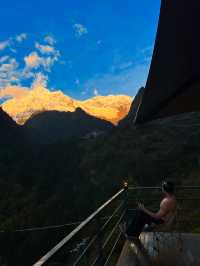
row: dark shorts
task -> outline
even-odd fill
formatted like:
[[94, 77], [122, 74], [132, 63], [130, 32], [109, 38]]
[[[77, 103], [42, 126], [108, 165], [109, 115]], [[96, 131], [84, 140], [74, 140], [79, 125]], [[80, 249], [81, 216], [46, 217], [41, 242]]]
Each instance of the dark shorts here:
[[130, 224], [127, 228], [126, 232], [128, 236], [134, 236], [138, 237], [142, 231], [144, 227], [145, 224], [151, 225], [152, 223], [159, 224], [163, 224], [164, 222], [165, 221], [161, 219], [157, 219], [152, 217], [144, 212], [140, 210], [136, 210], [135, 214]]

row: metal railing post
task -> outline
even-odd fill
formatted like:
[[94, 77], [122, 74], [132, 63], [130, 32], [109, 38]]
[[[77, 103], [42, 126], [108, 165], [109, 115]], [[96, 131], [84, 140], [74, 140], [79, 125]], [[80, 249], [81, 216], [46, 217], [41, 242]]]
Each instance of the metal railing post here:
[[128, 213], [128, 182], [126, 181], [125, 180], [123, 184], [124, 188], [124, 209], [125, 213], [124, 215], [124, 219], [127, 223]]

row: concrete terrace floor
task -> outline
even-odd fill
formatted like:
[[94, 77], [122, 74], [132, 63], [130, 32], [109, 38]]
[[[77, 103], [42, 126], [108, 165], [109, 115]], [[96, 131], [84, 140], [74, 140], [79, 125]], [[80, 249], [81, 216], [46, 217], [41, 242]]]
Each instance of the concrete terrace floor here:
[[200, 244], [200, 234], [174, 233], [169, 233], [150, 232], [146, 233], [142, 233], [140, 237], [140, 241], [126, 241], [123, 248], [117, 264], [117, 266], [149, 266], [147, 265], [156, 266], [199, 266], [200, 264], [199, 250]]

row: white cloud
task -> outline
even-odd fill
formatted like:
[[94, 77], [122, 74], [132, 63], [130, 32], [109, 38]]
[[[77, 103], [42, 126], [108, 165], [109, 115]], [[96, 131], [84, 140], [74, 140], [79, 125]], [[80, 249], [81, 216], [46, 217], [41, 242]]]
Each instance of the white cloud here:
[[75, 36], [78, 38], [82, 36], [83, 35], [87, 34], [88, 32], [87, 28], [83, 25], [81, 24], [75, 24], [74, 23], [73, 28], [75, 32]]
[[31, 70], [33, 69], [29, 69], [25, 67], [25, 68], [21, 70], [21, 78], [25, 80], [30, 79], [35, 77], [35, 72]]
[[49, 45], [53, 46], [56, 42], [55, 38], [51, 37], [53, 36], [48, 35], [47, 36], [46, 35], [44, 39]]
[[27, 39], [27, 34], [26, 33], [22, 33], [16, 36], [16, 41], [20, 43]]
[[37, 68], [41, 65], [42, 61], [42, 59], [38, 54], [37, 52], [31, 52], [29, 55], [24, 57], [24, 60], [27, 68]]
[[12, 58], [7, 58], [6, 61], [2, 61], [0, 65], [0, 86], [1, 88], [4, 87], [15, 84], [18, 84], [20, 80], [20, 73], [18, 69], [19, 64], [17, 63], [16, 59]]
[[10, 48], [10, 51], [14, 53], [17, 53], [17, 50], [13, 48]]
[[20, 85], [21, 81], [25, 79], [33, 78], [34, 77], [34, 73], [29, 70], [31, 69], [23, 68], [19, 69], [19, 64], [16, 60], [16, 59], [9, 56], [4, 56], [0, 57], [0, 88], [12, 85]]
[[0, 70], [3, 71], [9, 71], [17, 68], [18, 66], [18, 62], [17, 64], [16, 59], [12, 58], [10, 58], [9, 62], [5, 63], [4, 63], [0, 66]]
[[139, 64], [127, 69], [124, 69], [116, 73], [112, 73], [112, 72], [106, 74], [98, 75], [94, 76], [93, 78], [88, 80], [84, 85], [83, 83], [83, 91], [87, 90], [93, 93], [94, 95], [94, 88], [99, 88], [105, 94], [116, 94], [121, 93], [128, 94], [132, 96], [134, 96], [140, 87], [145, 85], [148, 73], [149, 68], [149, 64]]
[[83, 90], [81, 93], [81, 95], [85, 95], [89, 92], [87, 90]]
[[3, 50], [10, 46], [10, 39], [0, 42], [0, 50]]
[[46, 58], [42, 58], [42, 63], [41, 63], [44, 68], [44, 70], [50, 72], [51, 70], [51, 68], [54, 64], [56, 60], [57, 62], [58, 58], [56, 57], [50, 57], [50, 56]]
[[147, 46], [141, 49], [140, 48], [140, 52], [144, 54], [148, 53], [152, 54], [153, 50], [153, 46], [154, 48], [153, 44], [148, 46]]
[[41, 86], [46, 88], [47, 87], [48, 77], [49, 76], [45, 75], [41, 72], [37, 73], [36, 73], [34, 77], [33, 83], [32, 84], [32, 88], [41, 87]]
[[97, 88], [94, 88], [93, 93], [96, 97], [97, 96], [99, 95], [98, 89], [97, 91]]
[[54, 51], [56, 52], [52, 55], [47, 57], [43, 57], [39, 55], [36, 51], [34, 51], [29, 54], [29, 55], [24, 57], [24, 59], [26, 66], [27, 69], [38, 69], [39, 67], [43, 67], [45, 71], [50, 72], [51, 70], [51, 68], [58, 59], [60, 54], [59, 55], [59, 51]]
[[4, 63], [6, 61], [11, 57], [7, 56], [3, 56], [1, 57], [0, 58], [0, 64]]
[[[60, 53], [53, 45], [56, 41], [51, 37], [46, 35], [45, 40], [47, 44], [39, 44], [37, 41], [35, 44], [35, 48], [38, 50], [33, 51], [24, 57], [24, 65], [20, 66], [16, 59], [4, 54], [4, 55], [0, 57], [0, 87], [4, 87], [12, 85], [18, 85], [25, 80], [29, 80], [29, 79], [33, 80], [33, 84], [38, 84], [40, 83], [44, 85], [47, 83], [48, 77], [46, 74], [51, 71], [52, 67], [55, 63], [59, 59]], [[22, 33], [18, 35], [2, 42], [0, 42], [0, 50], [4, 50], [8, 47], [10, 51], [16, 52], [15, 48], [14, 46], [15, 42], [21, 43], [23, 41], [27, 38], [27, 34]]]
[[11, 47], [13, 46], [15, 42], [19, 42], [20, 43], [26, 39], [27, 38], [27, 34], [25, 33], [21, 33], [21, 34], [14, 36], [16, 37], [11, 37], [6, 40], [0, 42], [0, 51], [2, 51], [6, 49], [6, 48], [10, 48], [11, 51], [16, 53], [16, 52], [15, 48]]
[[[25, 65], [24, 70], [23, 68], [22, 75], [23, 79], [28, 79], [33, 78], [33, 82], [32, 86], [39, 86], [40, 83], [44, 88], [46, 86], [48, 79], [47, 72], [51, 72], [52, 67], [59, 58], [60, 54], [60, 52], [50, 45], [42, 45], [37, 42], [36, 41], [35, 46], [38, 51], [33, 51], [28, 55], [24, 57]], [[34, 72], [37, 71], [37, 73]]]
[[[41, 56], [37, 54], [39, 53], [35, 52], [32, 52], [32, 54], [28, 56], [30, 56], [30, 62], [33, 56], [35, 60], [38, 64], [36, 66], [36, 68], [40, 66], [41, 66], [45, 69], [43, 70], [50, 72], [51, 68], [58, 59], [60, 56], [60, 52], [57, 50], [56, 50], [54, 46], [48, 45], [43, 45], [36, 42], [35, 45], [36, 49], [43, 55]], [[27, 60], [28, 59], [24, 60], [27, 61]]]
[[147, 46], [139, 50], [139, 52], [138, 57], [141, 59], [139, 60], [145, 63], [150, 63], [152, 57], [153, 51], [153, 45], [148, 45], [150, 46]]
[[46, 54], [55, 53], [55, 48], [53, 46], [47, 45], [42, 45], [37, 42], [35, 44], [36, 49], [38, 49], [42, 54]]
[[25, 67], [20, 69], [18, 63], [15, 58], [11, 58], [6, 56], [0, 58], [0, 88], [6, 87], [12, 85], [20, 85], [20, 84], [23, 80], [32, 79], [33, 79], [33, 86], [38, 85], [46, 86], [48, 79], [48, 77], [40, 71], [36, 74], [33, 70], [38, 69], [39, 65], [43, 63], [46, 64], [44, 68], [46, 68], [49, 63], [50, 62], [46, 60], [45, 62], [41, 61], [40, 63], [40, 58], [39, 58], [33, 53], [26, 58], [26, 63]]
[[119, 65], [119, 69], [122, 70], [129, 68], [133, 65], [133, 62], [131, 61], [127, 62], [126, 62]]

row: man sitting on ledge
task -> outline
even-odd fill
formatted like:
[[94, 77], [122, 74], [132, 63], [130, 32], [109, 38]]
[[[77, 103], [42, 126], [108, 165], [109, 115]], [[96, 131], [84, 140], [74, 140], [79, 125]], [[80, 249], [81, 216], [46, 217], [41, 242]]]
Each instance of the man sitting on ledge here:
[[134, 218], [130, 225], [126, 228], [125, 226], [120, 226], [121, 230], [125, 233], [126, 238], [131, 238], [135, 237], [138, 238], [143, 229], [146, 224], [150, 225], [153, 223], [157, 225], [162, 224], [166, 224], [175, 216], [177, 205], [176, 198], [174, 193], [175, 187], [173, 183], [168, 181], [169, 182], [165, 181], [162, 184], [162, 192], [164, 193], [164, 197], [161, 202], [159, 211], [155, 213], [151, 211], [144, 207], [144, 205], [140, 203], [138, 204], [138, 208], [136, 211], [135, 217]]

